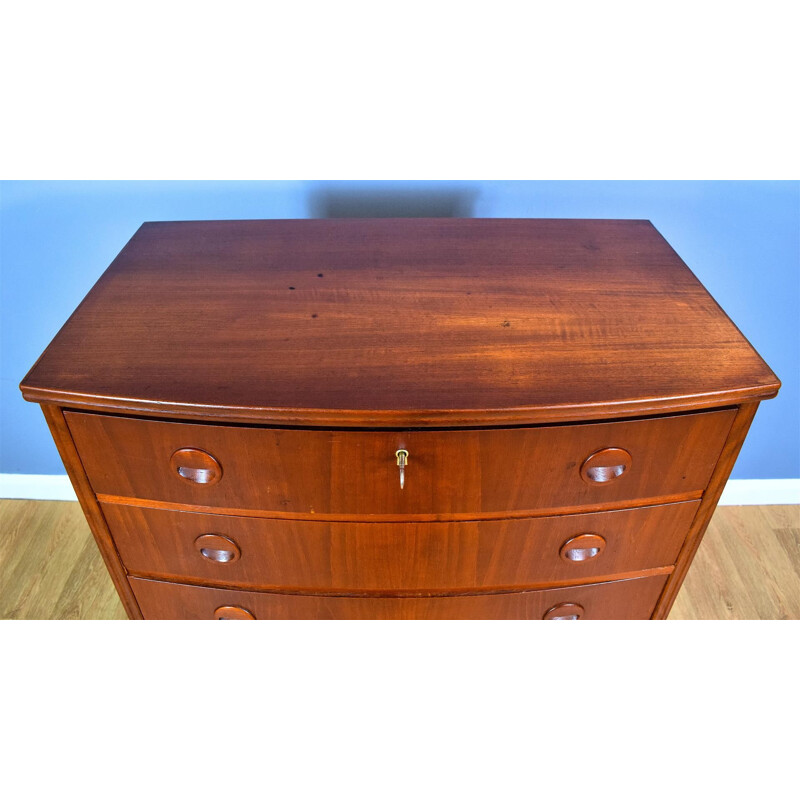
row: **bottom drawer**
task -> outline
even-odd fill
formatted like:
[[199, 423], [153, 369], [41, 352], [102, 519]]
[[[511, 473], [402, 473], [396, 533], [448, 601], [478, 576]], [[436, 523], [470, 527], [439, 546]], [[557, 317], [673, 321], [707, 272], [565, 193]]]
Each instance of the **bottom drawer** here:
[[650, 617], [666, 580], [666, 575], [548, 590], [472, 595], [425, 597], [355, 597], [281, 594], [200, 587], [152, 580], [132, 578], [131, 584], [145, 619], [479, 619], [533, 619], [556, 618], [613, 619], [646, 619]]

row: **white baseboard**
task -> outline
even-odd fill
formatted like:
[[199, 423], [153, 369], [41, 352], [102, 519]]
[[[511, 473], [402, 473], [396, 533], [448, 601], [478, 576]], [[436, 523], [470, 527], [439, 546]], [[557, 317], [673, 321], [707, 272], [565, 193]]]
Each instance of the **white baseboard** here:
[[[800, 479], [776, 479], [758, 480], [739, 479], [728, 481], [721, 498], [720, 505], [755, 505], [800, 504]], [[66, 475], [0, 474], [0, 498], [32, 499], [41, 500], [78, 500]]]
[[719, 505], [767, 505], [800, 504], [800, 479], [736, 479], [728, 481], [720, 499]]
[[66, 475], [4, 474], [0, 474], [0, 498], [11, 499], [59, 500], [78, 501], [69, 479]]

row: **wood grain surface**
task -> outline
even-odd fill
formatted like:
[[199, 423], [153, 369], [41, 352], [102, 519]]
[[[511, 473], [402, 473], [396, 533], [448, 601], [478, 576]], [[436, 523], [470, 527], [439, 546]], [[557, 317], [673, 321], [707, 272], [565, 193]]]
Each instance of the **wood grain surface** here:
[[[736, 412], [729, 410], [632, 421], [533, 428], [442, 431], [357, 431], [289, 430], [238, 426], [197, 425], [69, 412], [65, 415], [95, 493], [209, 507], [247, 509], [304, 515], [391, 517], [407, 519], [411, 515], [445, 518], [455, 515], [510, 514], [553, 508], [605, 504], [701, 492], [712, 473]], [[212, 455], [221, 467], [222, 478], [217, 483], [197, 483], [183, 479], [171, 466], [172, 454], [183, 448], [197, 448]], [[632, 457], [631, 467], [615, 479], [597, 483], [583, 479], [580, 466], [596, 451], [609, 447], [624, 448]], [[404, 488], [400, 487], [395, 453], [399, 447], [410, 451]]]
[[141, 618], [141, 613], [128, 581], [127, 574], [122, 564], [115, 545], [98, 504], [98, 501], [90, 485], [61, 408], [45, 404], [42, 409], [52, 436], [93, 535], [100, 553], [120, 596], [122, 602], [130, 618], [135, 619]]
[[380, 427], [521, 424], [688, 410], [774, 396], [780, 382], [659, 233], [648, 221], [425, 219], [417, 220], [319, 220], [144, 223], [68, 321], [21, 384], [26, 399], [75, 407], [277, 424]]
[[[78, 503], [0, 499], [0, 619], [123, 619], [127, 618]], [[800, 506], [718, 507], [701, 544], [693, 565], [674, 604], [669, 619], [800, 619]]]
[[[638, 509], [542, 518], [448, 523], [342, 523], [260, 519], [170, 511], [106, 504], [101, 507], [127, 570], [133, 574], [187, 582], [256, 588], [277, 588], [329, 592], [437, 592], [516, 587], [529, 588], [555, 583], [574, 583], [673, 565], [698, 507], [699, 501]], [[583, 561], [569, 561], [559, 554], [564, 544], [588, 532], [603, 537], [605, 544], [599, 556]], [[219, 563], [202, 556], [195, 544], [198, 537], [224, 537], [234, 560]]]
[[780, 506], [718, 507], [673, 606], [669, 619], [800, 619], [800, 505]]
[[550, 609], [561, 603], [579, 604], [584, 609], [581, 619], [648, 619], [664, 584], [665, 575], [540, 591], [440, 597], [336, 597], [253, 592], [192, 586], [135, 578], [130, 581], [146, 619], [215, 619], [218, 607], [233, 607], [261, 619], [529, 619], [542, 620]]
[[0, 500], [0, 619], [127, 619], [127, 615], [79, 504], [74, 502], [11, 500]]
[[738, 409], [726, 441], [702, 498], [700, 506], [678, 558], [675, 569], [667, 582], [653, 615], [655, 619], [663, 619], [667, 617], [717, 505], [722, 492], [727, 482], [758, 407], [758, 402], [742, 404]]

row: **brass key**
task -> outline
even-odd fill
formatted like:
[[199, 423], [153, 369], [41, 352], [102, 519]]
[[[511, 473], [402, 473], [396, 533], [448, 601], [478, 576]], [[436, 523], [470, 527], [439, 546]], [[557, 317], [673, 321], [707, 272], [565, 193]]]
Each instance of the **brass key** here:
[[396, 451], [397, 464], [399, 468], [400, 478], [400, 488], [403, 489], [405, 480], [405, 468], [409, 457], [408, 451], [404, 449], [401, 449]]

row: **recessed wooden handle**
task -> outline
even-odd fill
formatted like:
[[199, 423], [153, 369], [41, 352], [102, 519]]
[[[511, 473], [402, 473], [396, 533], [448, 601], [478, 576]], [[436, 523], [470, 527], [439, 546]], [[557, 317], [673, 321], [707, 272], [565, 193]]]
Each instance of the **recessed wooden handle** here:
[[194, 448], [182, 448], [171, 455], [170, 464], [173, 472], [183, 479], [196, 484], [209, 485], [217, 483], [222, 478], [222, 466], [213, 456], [202, 450]]
[[206, 534], [198, 537], [195, 541], [195, 547], [203, 558], [218, 563], [232, 563], [238, 560], [241, 555], [241, 551], [238, 545], [230, 538], [215, 534]]
[[589, 456], [582, 464], [580, 474], [584, 481], [591, 484], [605, 484], [620, 478], [630, 467], [632, 463], [632, 458], [629, 452], [620, 448], [605, 448]]
[[216, 609], [214, 613], [214, 618], [217, 620], [252, 620], [256, 619], [252, 613], [242, 607], [236, 606], [221, 606]]
[[574, 603], [561, 603], [548, 610], [543, 617], [544, 620], [576, 620], [581, 618], [585, 612], [584, 608], [580, 604]]
[[599, 556], [606, 546], [606, 540], [601, 536], [594, 534], [582, 534], [566, 541], [560, 548], [560, 555], [565, 561], [572, 562], [581, 562], [591, 560]]

